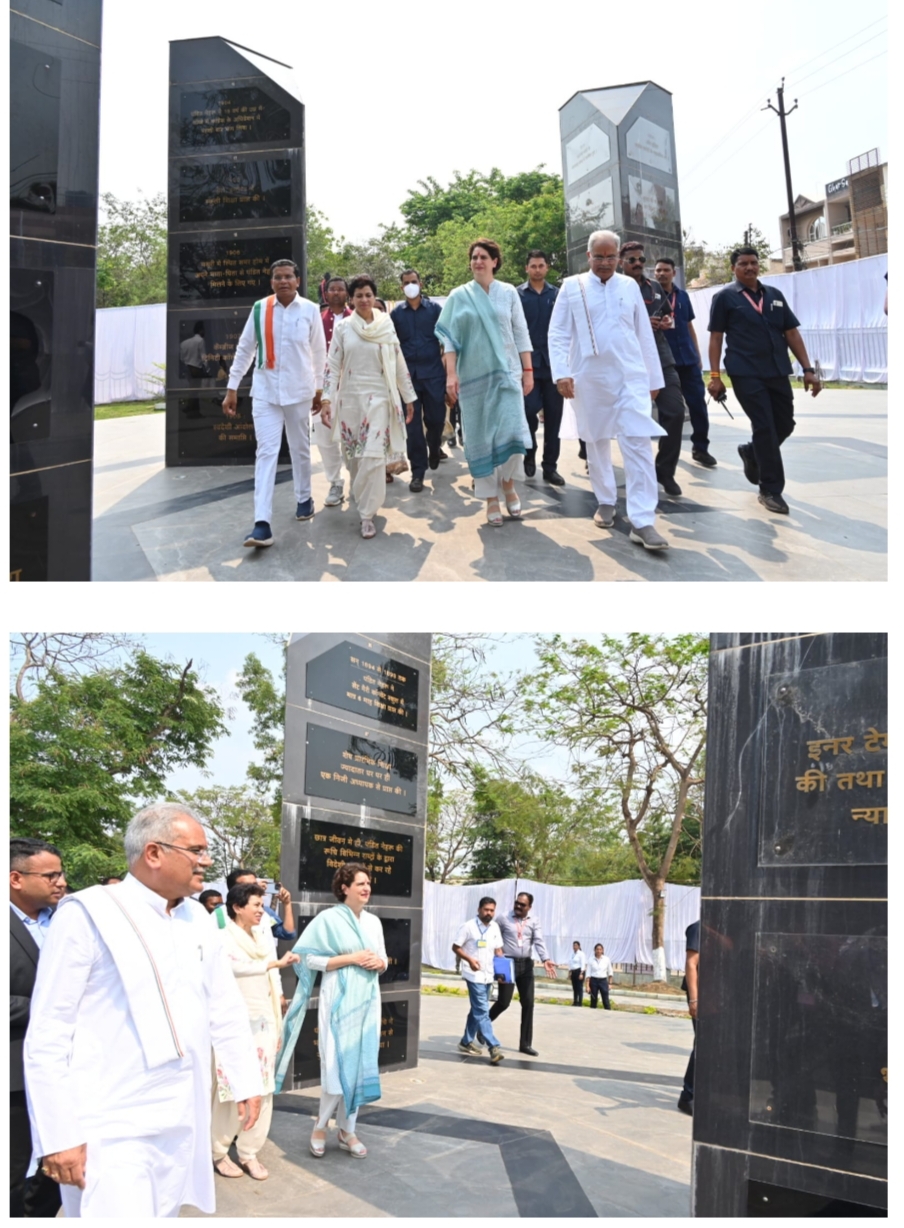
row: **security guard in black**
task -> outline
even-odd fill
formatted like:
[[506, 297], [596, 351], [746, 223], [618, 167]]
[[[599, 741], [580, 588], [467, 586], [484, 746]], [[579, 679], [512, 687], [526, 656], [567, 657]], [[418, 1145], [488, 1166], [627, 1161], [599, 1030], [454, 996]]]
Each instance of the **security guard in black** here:
[[[757, 476], [762, 502], [772, 510], [788, 511], [780, 497], [786, 481], [779, 447], [794, 430], [794, 404], [790, 378], [792, 367], [788, 352], [789, 347], [804, 369], [805, 386], [815, 396], [821, 390], [799, 331], [799, 322], [789, 306], [782, 291], [758, 282], [759, 262], [754, 249], [741, 249], [731, 254], [735, 280], [712, 298], [709, 326], [711, 378], [707, 389], [714, 398], [725, 392], [720, 373], [722, 345], [725, 340], [725, 368], [732, 380], [733, 390], [752, 426], [752, 444], [739, 447], [748, 477]], [[776, 496], [779, 506], [772, 507], [762, 496]]]

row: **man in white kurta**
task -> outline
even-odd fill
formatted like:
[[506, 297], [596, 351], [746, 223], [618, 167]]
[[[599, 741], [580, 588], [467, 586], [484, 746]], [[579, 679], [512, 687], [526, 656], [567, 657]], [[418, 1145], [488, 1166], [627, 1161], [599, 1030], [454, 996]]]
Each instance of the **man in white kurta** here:
[[588, 245], [589, 272], [565, 279], [553, 309], [548, 336], [552, 375], [562, 396], [573, 403], [578, 435], [586, 444], [589, 476], [599, 506], [593, 520], [602, 527], [612, 527], [616, 515], [617, 487], [611, 459], [611, 440], [617, 438], [625, 470], [627, 512], [632, 526], [630, 538], [649, 549], [665, 549], [669, 544], [654, 528], [658, 490], [650, 439], [666, 434], [651, 416], [651, 400], [665, 384], [646, 308], [635, 280], [616, 273], [619, 237], [605, 230], [591, 235]]
[[143, 810], [130, 824], [156, 822], [156, 839], [148, 840], [121, 885], [89, 888], [63, 900], [42, 951], [24, 1056], [35, 1155], [48, 1175], [60, 1182], [65, 1217], [176, 1217], [185, 1203], [212, 1214], [216, 1203], [210, 1153], [211, 1047], [213, 1043], [239, 1100], [244, 1102], [244, 1122], [254, 1125], [260, 1106], [261, 1077], [244, 1004], [209, 914], [188, 896], [203, 884], [202, 861], [209, 865], [203, 827], [173, 804]]

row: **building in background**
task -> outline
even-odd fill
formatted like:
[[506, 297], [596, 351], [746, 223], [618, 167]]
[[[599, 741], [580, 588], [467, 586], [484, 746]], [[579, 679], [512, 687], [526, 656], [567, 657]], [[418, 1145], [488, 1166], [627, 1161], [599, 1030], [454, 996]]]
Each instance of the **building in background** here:
[[[847, 175], [826, 184], [824, 198], [816, 202], [799, 194], [794, 205], [797, 234], [803, 246], [805, 267], [810, 268], [835, 264], [887, 252], [887, 163], [880, 163], [878, 148], [849, 161]], [[783, 247], [781, 263], [775, 262], [774, 272], [793, 271], [788, 213], [784, 213], [778, 218]]]

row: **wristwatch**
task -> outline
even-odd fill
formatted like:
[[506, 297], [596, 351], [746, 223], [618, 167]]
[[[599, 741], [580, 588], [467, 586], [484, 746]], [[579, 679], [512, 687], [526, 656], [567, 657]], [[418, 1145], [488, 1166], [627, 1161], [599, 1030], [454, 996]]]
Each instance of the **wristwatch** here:
[[811, 367], [806, 367], [802, 368], [803, 373], [808, 373], [815, 374], [815, 368]]

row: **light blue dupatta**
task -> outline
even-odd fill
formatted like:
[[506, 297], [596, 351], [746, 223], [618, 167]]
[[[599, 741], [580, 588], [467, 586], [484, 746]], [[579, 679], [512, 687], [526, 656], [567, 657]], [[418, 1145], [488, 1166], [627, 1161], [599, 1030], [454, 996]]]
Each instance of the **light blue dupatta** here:
[[[360, 1105], [378, 1100], [382, 1096], [378, 1069], [379, 1033], [368, 1021], [374, 998], [379, 999], [378, 973], [351, 964], [338, 970], [338, 989], [332, 1005], [330, 1028], [336, 1045], [341, 1086], [347, 1113], [354, 1112]], [[305, 955], [332, 957], [363, 950], [367, 945], [354, 912], [344, 903], [320, 912], [307, 927], [292, 950], [301, 957], [301, 962], [292, 966], [299, 982], [284, 1021], [282, 1046], [278, 1054], [275, 1076], [275, 1091], [280, 1092], [289, 1071], [317, 972], [306, 966]]]
[[524, 454], [525, 413], [521, 383], [510, 369], [501, 330], [488, 294], [475, 280], [452, 291], [435, 326], [435, 334], [444, 346], [455, 351], [465, 440], [465, 455], [472, 477], [487, 477], [514, 454]]

